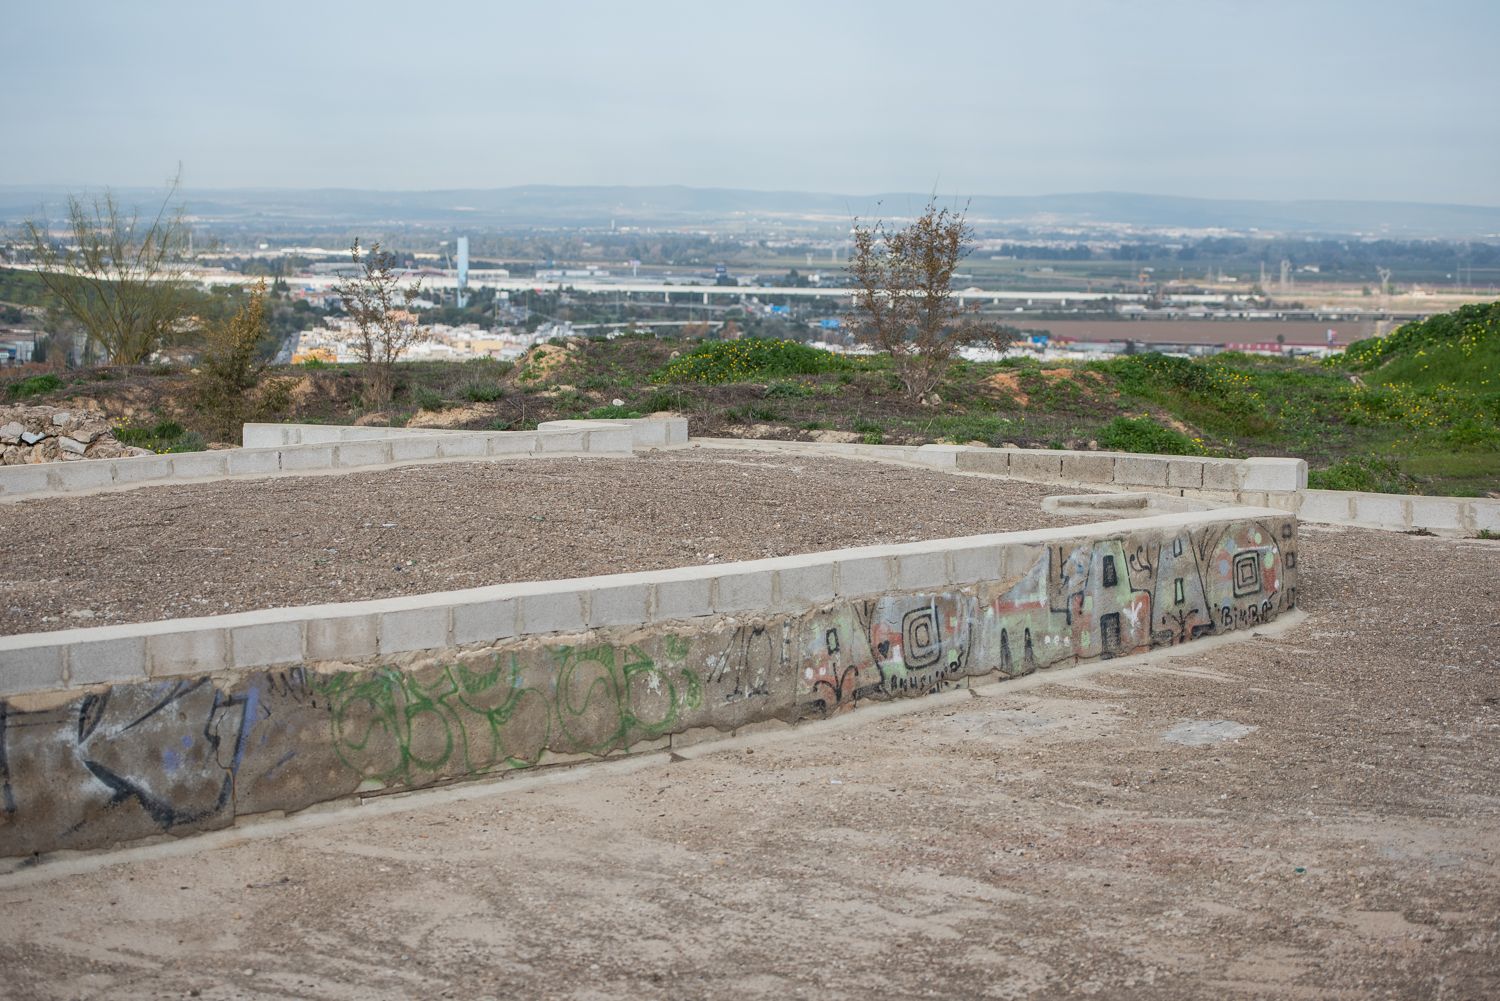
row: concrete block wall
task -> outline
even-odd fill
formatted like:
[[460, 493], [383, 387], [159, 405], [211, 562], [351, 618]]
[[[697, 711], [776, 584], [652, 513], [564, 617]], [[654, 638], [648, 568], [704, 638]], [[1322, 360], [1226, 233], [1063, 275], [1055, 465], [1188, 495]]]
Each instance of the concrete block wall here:
[[658, 748], [677, 735], [758, 723], [820, 719], [874, 700], [924, 695], [996, 673], [1007, 676], [1090, 658], [1118, 656], [1249, 628], [1296, 606], [1296, 519], [1271, 509], [1226, 509], [1057, 529], [845, 550], [768, 560], [140, 624], [0, 637], [0, 746], [12, 797], [0, 827], [0, 855], [92, 846], [223, 826], [240, 814], [293, 809], [374, 789], [399, 789], [635, 748]]
[[1300, 521], [1338, 524], [1398, 531], [1429, 531], [1437, 535], [1472, 536], [1483, 531], [1500, 533], [1500, 499], [1378, 494], [1307, 489], [1307, 466], [1303, 460], [1283, 458], [1236, 459], [1141, 455], [1111, 452], [989, 448], [957, 445], [875, 446], [736, 439], [698, 438], [693, 441], [705, 447], [770, 451], [921, 465], [940, 470], [992, 475], [1045, 484], [1131, 493], [1147, 492], [1164, 496], [1148, 505], [1151, 509], [1168, 510], [1167, 496], [1190, 503], [1265, 506], [1296, 513]]
[[1500, 534], [1500, 499], [1383, 494], [1347, 491], [1307, 490], [1300, 495], [1297, 510], [1300, 520], [1400, 531], [1426, 531], [1441, 535], [1471, 536], [1483, 532]]
[[921, 446], [921, 460], [938, 468], [994, 474], [1027, 481], [1107, 488], [1167, 490], [1185, 495], [1221, 495], [1233, 497], [1245, 494], [1294, 494], [1307, 488], [1307, 466], [1304, 460], [1284, 458], [1221, 459], [1217, 458], [1082, 451]]
[[88, 492], [185, 481], [369, 468], [393, 464], [507, 456], [573, 454], [622, 457], [634, 454], [637, 448], [672, 447], [687, 440], [686, 421], [680, 419], [609, 422], [559, 421], [530, 432], [497, 432], [259, 424], [245, 424], [243, 448], [122, 458], [0, 467], [0, 502], [35, 496]]

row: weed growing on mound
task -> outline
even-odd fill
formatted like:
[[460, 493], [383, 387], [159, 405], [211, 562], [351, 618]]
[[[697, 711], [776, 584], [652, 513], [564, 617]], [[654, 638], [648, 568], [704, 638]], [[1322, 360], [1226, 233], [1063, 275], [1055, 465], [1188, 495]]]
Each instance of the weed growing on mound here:
[[1409, 493], [1415, 484], [1412, 478], [1408, 476], [1392, 461], [1375, 457], [1354, 457], [1336, 463], [1326, 469], [1309, 471], [1308, 486], [1314, 489], [1320, 489], [1386, 493]]
[[459, 394], [463, 399], [476, 403], [494, 402], [503, 398], [505, 394], [504, 388], [499, 383], [482, 381], [473, 381], [468, 383], [460, 389]]
[[195, 432], [186, 431], [180, 423], [170, 420], [162, 420], [153, 425], [145, 427], [136, 426], [121, 422], [116, 423], [113, 432], [117, 440], [124, 444], [148, 449], [157, 453], [176, 453], [202, 451], [207, 447], [203, 437]]
[[592, 409], [583, 416], [587, 419], [637, 419], [644, 416], [641, 412], [626, 406], [606, 405]]
[[1201, 439], [1192, 438], [1174, 429], [1164, 427], [1145, 417], [1137, 418], [1118, 417], [1104, 426], [1096, 436], [1101, 449], [1137, 453], [1178, 455], [1203, 455], [1206, 451]]
[[1228, 353], [1206, 361], [1149, 353], [1094, 364], [1094, 368], [1114, 375], [1123, 391], [1148, 399], [1162, 399], [1176, 394], [1211, 403], [1224, 413], [1248, 415], [1263, 411], [1266, 402], [1250, 376], [1226, 363], [1242, 357]]
[[840, 356], [793, 341], [749, 338], [735, 341], [707, 342], [665, 366], [653, 375], [653, 381], [660, 383], [692, 382], [717, 384], [801, 375], [811, 375], [845, 369], [849, 363]]
[[56, 390], [62, 386], [62, 381], [58, 376], [49, 373], [29, 377], [13, 384], [8, 387], [8, 394], [11, 398], [20, 399], [41, 395]]

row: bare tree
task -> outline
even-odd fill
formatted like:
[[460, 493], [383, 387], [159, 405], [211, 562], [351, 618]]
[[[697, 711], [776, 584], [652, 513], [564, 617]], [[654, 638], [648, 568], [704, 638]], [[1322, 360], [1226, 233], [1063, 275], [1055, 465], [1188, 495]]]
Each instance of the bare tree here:
[[395, 259], [376, 242], [363, 256], [357, 238], [351, 246], [351, 257], [362, 273], [338, 282], [334, 289], [357, 329], [356, 352], [365, 369], [366, 405], [377, 409], [389, 403], [394, 393], [394, 363], [414, 344], [427, 339], [431, 335], [419, 325], [415, 310], [415, 302], [420, 292], [420, 281], [414, 281], [403, 287], [395, 271]]
[[962, 214], [929, 202], [922, 215], [905, 228], [890, 230], [879, 220], [872, 226], [853, 225], [853, 252], [848, 270], [856, 288], [847, 320], [857, 340], [889, 354], [906, 396], [923, 403], [931, 402], [935, 391], [961, 347], [979, 343], [1002, 350], [1013, 342], [1014, 333], [1006, 328], [977, 321], [977, 307], [965, 308], [953, 294], [951, 283], [957, 266], [972, 248], [972, 231]]
[[180, 269], [188, 242], [188, 230], [180, 211], [173, 215], [170, 204], [179, 186], [174, 178], [151, 223], [142, 230], [138, 216], [126, 213], [110, 192], [87, 201], [69, 195], [67, 232], [59, 243], [44, 220], [25, 222], [31, 254], [42, 281], [68, 314], [78, 321], [89, 341], [109, 360], [123, 365], [143, 362], [177, 332], [189, 310], [188, 285]]

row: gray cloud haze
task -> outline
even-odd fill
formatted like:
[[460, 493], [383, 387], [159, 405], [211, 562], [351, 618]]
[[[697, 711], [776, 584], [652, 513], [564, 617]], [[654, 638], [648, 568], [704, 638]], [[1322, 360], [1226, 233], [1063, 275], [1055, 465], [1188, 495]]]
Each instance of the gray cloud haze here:
[[849, 192], [908, 190], [979, 194], [1120, 190], [1210, 197], [1380, 199], [1500, 205], [1500, 61], [1493, 57], [1500, 5], [1493, 2], [1149, 2], [962, 3], [958, 2], [542, 3], [123, 3], [3, 0], [6, 43], [0, 74], [6, 152], [0, 159], [0, 184], [153, 185], [167, 179], [181, 160], [186, 187], [488, 188], [520, 184], [665, 184]]

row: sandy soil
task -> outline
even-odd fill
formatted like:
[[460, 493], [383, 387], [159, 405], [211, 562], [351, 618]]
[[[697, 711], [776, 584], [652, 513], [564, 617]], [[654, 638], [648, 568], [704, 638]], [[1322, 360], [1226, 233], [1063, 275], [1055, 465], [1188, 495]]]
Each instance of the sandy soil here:
[[[277, 830], [168, 858], [148, 854], [64, 876], [38, 869], [0, 878], [0, 993], [17, 998], [824, 998], [1494, 998], [1500, 985], [1500, 544], [1303, 527], [1302, 624], [1286, 631], [1148, 666], [1059, 675], [1030, 690], [990, 685], [981, 696], [847, 727], [811, 725], [748, 748], [674, 761], [661, 754], [630, 775], [579, 769], [576, 781], [459, 802], [408, 801], [412, 809], [372, 818], [349, 810], [317, 830]], [[1165, 737], [1189, 722], [1228, 721], [1241, 736], [1195, 747]]]
[[232, 481], [0, 504], [0, 635], [447, 590], [516, 581], [555, 579], [777, 556], [862, 545], [1028, 529], [1080, 521], [1042, 514], [1039, 501], [1057, 488], [939, 473], [878, 463], [697, 449], [646, 454], [634, 459], [569, 459], [427, 465], [367, 473]]

